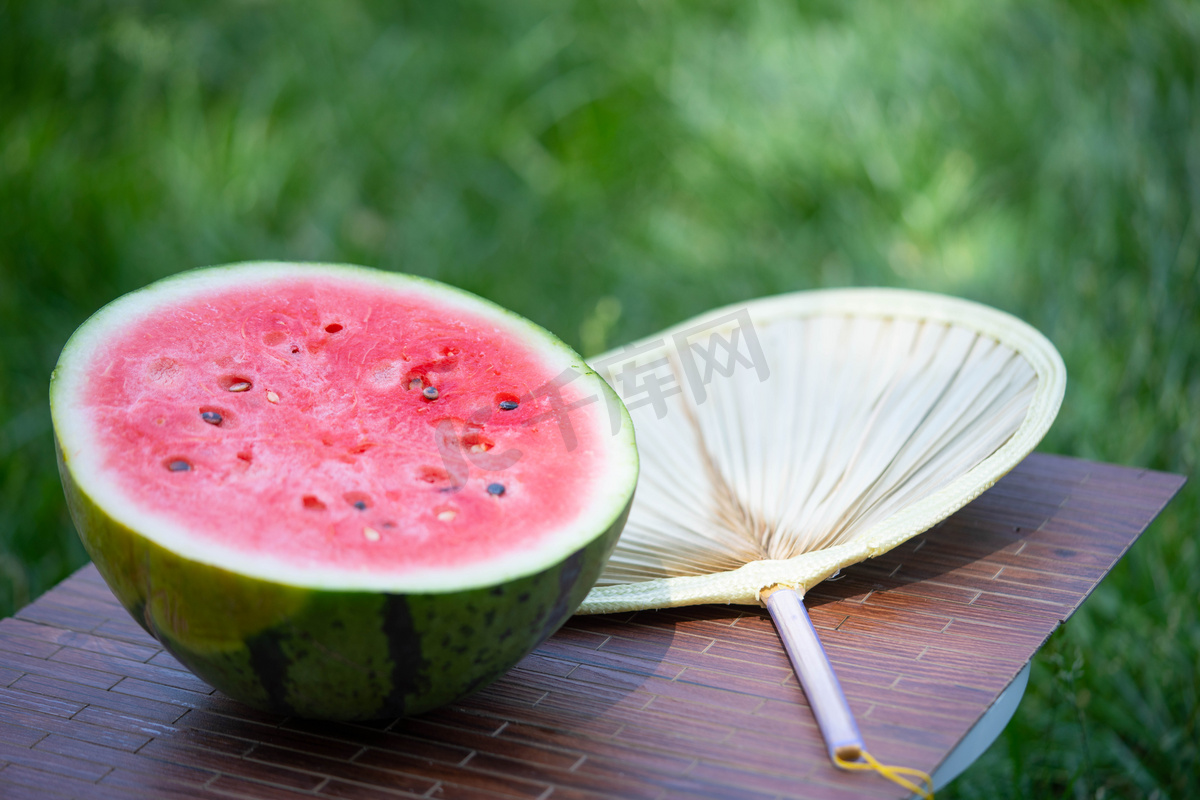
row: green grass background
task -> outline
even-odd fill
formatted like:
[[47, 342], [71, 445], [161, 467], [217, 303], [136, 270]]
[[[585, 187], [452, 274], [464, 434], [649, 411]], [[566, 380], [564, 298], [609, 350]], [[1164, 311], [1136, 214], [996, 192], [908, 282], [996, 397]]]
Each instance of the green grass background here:
[[[968, 3], [557, 0], [493, 3], [61, 2], [0, 0], [0, 614], [11, 613], [85, 561], [60, 495], [46, 399], [48, 375], [67, 336], [91, 311], [120, 294], [185, 267], [255, 258], [351, 261], [440, 278], [511, 306], [590, 354], [723, 303], [789, 290], [851, 285], [900, 286], [962, 295], [1013, 312], [1046, 332], [1062, 352], [1071, 376], [1065, 404], [1043, 450], [1188, 474], [1195, 472], [1200, 432], [1200, 9], [1195, 3], [1021, 0]], [[1037, 659], [1028, 694], [1005, 734], [945, 797], [1200, 797], [1198, 492], [1191, 484]]]

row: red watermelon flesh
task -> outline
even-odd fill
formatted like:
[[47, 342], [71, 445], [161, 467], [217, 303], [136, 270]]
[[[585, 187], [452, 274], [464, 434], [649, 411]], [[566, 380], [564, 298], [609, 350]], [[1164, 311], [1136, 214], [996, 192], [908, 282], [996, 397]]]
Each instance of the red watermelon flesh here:
[[548, 552], [568, 551], [591, 518], [612, 514], [611, 486], [596, 478], [611, 472], [626, 443], [610, 430], [611, 401], [577, 356], [524, 333], [532, 326], [515, 316], [415, 280], [393, 287], [347, 274], [279, 269], [233, 287], [199, 280], [167, 303], [159, 296], [143, 310], [135, 303], [94, 342], [87, 369], [68, 390], [71, 427], [85, 427], [63, 437], [74, 472], [90, 474], [113, 515], [171, 549], [209, 563], [242, 567], [265, 578], [315, 585], [437, 588], [439, 581], [461, 586], [544, 561]]

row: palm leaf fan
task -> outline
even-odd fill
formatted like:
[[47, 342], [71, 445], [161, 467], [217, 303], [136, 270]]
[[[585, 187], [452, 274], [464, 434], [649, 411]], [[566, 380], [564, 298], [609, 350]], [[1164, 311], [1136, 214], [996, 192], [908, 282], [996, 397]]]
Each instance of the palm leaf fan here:
[[802, 602], [804, 591], [845, 567], [885, 552], [943, 520], [995, 483], [1036, 446], [1057, 414], [1065, 388], [1065, 367], [1050, 341], [1026, 323], [994, 309], [959, 299], [902, 290], [853, 289], [796, 293], [729, 306], [591, 360], [592, 366], [620, 393], [634, 421], [642, 467], [633, 508], [618, 547], [580, 613], [606, 613], [707, 603], [764, 604], [769, 608], [836, 765], [847, 768], [878, 764], [869, 756]]

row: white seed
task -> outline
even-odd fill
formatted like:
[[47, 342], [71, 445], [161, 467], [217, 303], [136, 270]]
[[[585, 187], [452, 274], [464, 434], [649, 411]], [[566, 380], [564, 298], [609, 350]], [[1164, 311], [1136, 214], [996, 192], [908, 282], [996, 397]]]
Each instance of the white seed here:
[[375, 542], [381, 540], [381, 533], [370, 527], [365, 527], [363, 530], [363, 536], [369, 541]]
[[278, 403], [280, 398], [278, 394], [273, 391], [268, 391], [266, 394], [267, 401], [273, 404]]
[[250, 382], [242, 381], [233, 384], [228, 387], [228, 391], [238, 393], [247, 391], [253, 386]]
[[470, 447], [470, 452], [485, 452], [490, 448], [486, 445], [481, 443], [477, 443]]
[[445, 510], [437, 514], [437, 519], [444, 522], [449, 522], [454, 520], [457, 516], [457, 512], [453, 510]]

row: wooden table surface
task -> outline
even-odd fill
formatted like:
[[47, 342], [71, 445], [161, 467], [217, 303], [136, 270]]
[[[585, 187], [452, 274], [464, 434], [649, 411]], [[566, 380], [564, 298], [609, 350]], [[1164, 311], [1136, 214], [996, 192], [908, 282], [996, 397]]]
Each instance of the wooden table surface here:
[[[355, 725], [311, 722], [251, 710], [221, 695], [184, 670], [120, 608], [90, 565], [0, 625], [0, 798], [54, 797], [479, 798], [893, 798], [907, 793], [874, 774], [841, 772], [830, 765], [809, 710], [765, 610], [740, 606], [711, 606], [574, 619], [501, 680], [460, 704], [419, 717]], [[986, 494], [938, 527], [810, 592], [807, 602], [870, 749], [879, 760], [933, 771], [1062, 621], [1067, 619], [1183, 484], [1181, 477], [1035, 453]]]

